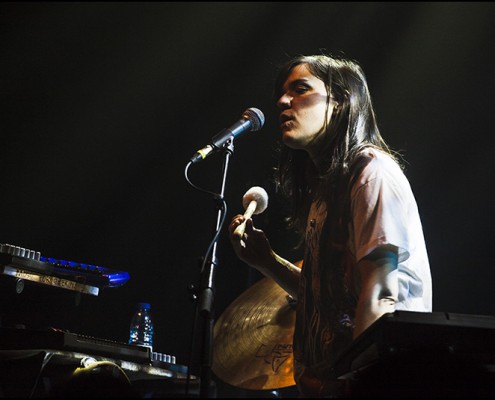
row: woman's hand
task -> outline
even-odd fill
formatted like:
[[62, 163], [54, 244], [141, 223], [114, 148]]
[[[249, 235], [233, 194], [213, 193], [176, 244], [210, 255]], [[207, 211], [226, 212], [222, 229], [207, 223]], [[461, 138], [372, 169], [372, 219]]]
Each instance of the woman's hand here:
[[[237, 256], [248, 265], [262, 272], [266, 269], [267, 265], [273, 260], [273, 251], [264, 231], [254, 228], [252, 218], [245, 219], [243, 215], [239, 214], [234, 216], [229, 226], [229, 236], [234, 250]], [[247, 223], [243, 234], [241, 238], [234, 234], [235, 229], [244, 222]]]

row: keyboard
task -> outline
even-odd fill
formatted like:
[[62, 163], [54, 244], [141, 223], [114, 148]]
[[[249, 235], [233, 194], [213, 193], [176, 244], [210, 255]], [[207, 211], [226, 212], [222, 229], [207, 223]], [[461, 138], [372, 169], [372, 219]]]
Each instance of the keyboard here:
[[0, 327], [0, 352], [3, 350], [29, 350], [40, 349], [48, 351], [58, 350], [65, 352], [75, 352], [90, 355], [107, 357], [117, 360], [149, 365], [153, 367], [165, 369], [175, 374], [187, 374], [187, 367], [176, 363], [176, 357], [166, 354], [152, 351], [149, 347], [133, 345], [117, 341], [76, 333], [68, 332], [56, 329], [43, 330], [39, 329], [22, 329], [6, 327]]
[[443, 312], [419, 312], [399, 310], [392, 313], [385, 314], [376, 321], [366, 330], [346, 349], [335, 363], [334, 368], [336, 375], [342, 378], [353, 376], [355, 372], [365, 368], [379, 361], [391, 360], [401, 354], [413, 354], [426, 349], [434, 354], [444, 353], [465, 357], [479, 361], [486, 365], [491, 365], [495, 372], [495, 315], [477, 315]]
[[97, 296], [100, 290], [106, 288], [113, 288], [121, 286], [127, 282], [130, 278], [129, 273], [123, 271], [113, 270], [100, 266], [84, 263], [53, 258], [51, 257], [42, 256], [40, 252], [9, 244], [0, 244], [0, 274], [10, 276], [21, 279], [66, 289]]

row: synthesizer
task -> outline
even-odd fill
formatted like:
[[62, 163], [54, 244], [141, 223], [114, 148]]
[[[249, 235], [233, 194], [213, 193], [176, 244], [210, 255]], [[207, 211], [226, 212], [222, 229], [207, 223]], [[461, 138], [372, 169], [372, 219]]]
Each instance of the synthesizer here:
[[414, 354], [424, 350], [436, 354], [450, 354], [469, 358], [495, 369], [495, 315], [477, 315], [443, 312], [418, 312], [399, 310], [392, 313], [385, 314], [376, 321], [355, 340], [341, 355], [334, 364], [334, 374], [341, 379], [345, 379], [379, 361], [387, 361], [404, 354]]
[[151, 350], [143, 346], [136, 346], [115, 341], [55, 329], [45, 330], [37, 329], [33, 330], [29, 329], [6, 328], [0, 328], [0, 350], [51, 349], [70, 351], [107, 356], [137, 362], [150, 362], [151, 358]]
[[[186, 377], [188, 369], [185, 365], [177, 364], [175, 356], [157, 352], [148, 347], [132, 345], [118, 341], [55, 329], [23, 329], [4, 327], [0, 327], [0, 355], [6, 356], [10, 353], [20, 355], [24, 351], [42, 350], [49, 353], [82, 358], [85, 354], [96, 358], [111, 359], [122, 367], [138, 370], [146, 370], [148, 374], [160, 374], [169, 377], [182, 378]], [[159, 369], [158, 373], [154, 369]]]
[[9, 244], [0, 244], [0, 274], [10, 276], [21, 280], [25, 280], [97, 296], [101, 289], [119, 287], [126, 283], [131, 278], [128, 272], [113, 270], [100, 266], [42, 256], [40, 252]]

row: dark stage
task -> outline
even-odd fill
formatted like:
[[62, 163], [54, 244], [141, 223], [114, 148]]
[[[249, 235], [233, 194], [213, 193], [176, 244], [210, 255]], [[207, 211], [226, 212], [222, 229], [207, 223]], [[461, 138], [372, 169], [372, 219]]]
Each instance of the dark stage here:
[[[418, 202], [432, 270], [434, 311], [478, 315], [495, 315], [492, 254], [494, 217], [491, 184], [495, 178], [492, 153], [495, 142], [492, 118], [495, 113], [495, 47], [495, 4], [488, 2], [4, 2], [0, 3], [0, 70], [2, 194], [0, 198], [0, 242], [40, 252], [42, 256], [99, 266], [130, 274], [124, 285], [103, 288], [95, 295], [27, 281], [21, 291], [14, 277], [0, 274], [2, 326], [48, 327], [126, 343], [135, 302], [150, 302], [155, 322], [154, 351], [175, 356], [178, 365], [190, 365], [193, 372], [200, 375], [202, 318], [195, 318], [194, 289], [199, 286], [201, 260], [214, 236], [219, 205], [212, 195], [195, 189], [185, 180], [185, 167], [191, 156], [221, 130], [232, 125], [250, 106], [262, 110], [266, 119], [263, 128], [235, 139], [225, 182], [226, 220], [218, 236], [212, 305], [214, 322], [246, 290], [262, 278], [236, 258], [226, 235], [231, 216], [244, 211], [241, 198], [251, 186], [262, 186], [270, 195], [267, 210], [254, 216], [256, 224], [265, 230], [275, 250], [289, 260], [301, 260], [301, 254], [293, 248], [296, 239], [283, 229], [284, 210], [271, 181], [275, 145], [280, 136], [272, 91], [276, 66], [292, 55], [326, 52], [358, 60], [366, 72], [382, 136], [406, 159], [406, 172]], [[224, 159], [220, 152], [188, 168], [189, 177], [194, 184], [212, 193], [220, 193]], [[256, 397], [260, 393], [234, 387], [214, 377], [218, 397]]]

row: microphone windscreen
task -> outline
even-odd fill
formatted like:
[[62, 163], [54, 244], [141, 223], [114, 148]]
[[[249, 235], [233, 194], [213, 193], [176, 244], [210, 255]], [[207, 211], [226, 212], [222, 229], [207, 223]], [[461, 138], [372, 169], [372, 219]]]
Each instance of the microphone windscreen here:
[[265, 118], [263, 112], [257, 108], [252, 107], [244, 111], [243, 116], [247, 119], [251, 121], [252, 125], [251, 131], [256, 131], [260, 130], [263, 126], [265, 121]]
[[268, 195], [264, 188], [258, 186], [254, 186], [249, 189], [243, 196], [243, 206], [246, 210], [252, 200], [256, 201], [256, 208], [253, 214], [259, 214], [265, 211], [268, 205]]

